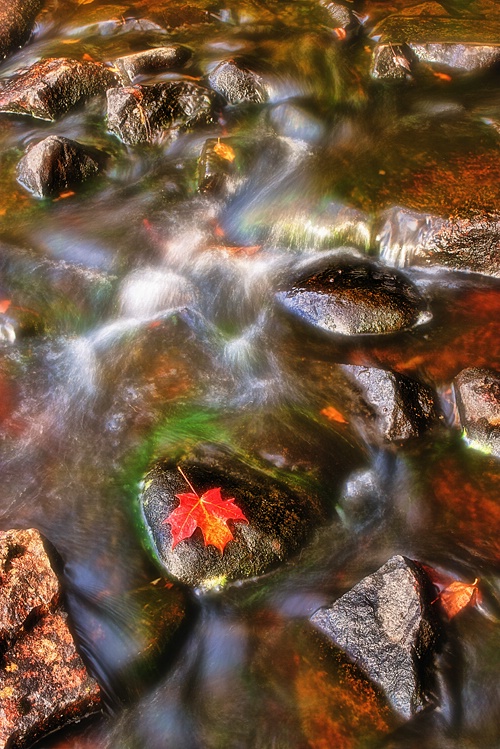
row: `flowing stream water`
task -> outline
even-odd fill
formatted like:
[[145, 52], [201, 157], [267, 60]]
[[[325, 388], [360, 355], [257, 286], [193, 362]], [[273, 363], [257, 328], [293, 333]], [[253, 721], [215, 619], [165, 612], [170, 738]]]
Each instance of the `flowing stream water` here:
[[[404, 88], [374, 82], [369, 74], [371, 48], [366, 38], [346, 44], [329, 29], [322, 6], [313, 2], [194, 3], [208, 12], [207, 23], [172, 26], [165, 33], [159, 18], [166, 3], [51, 0], [29, 44], [1, 64], [2, 81], [43, 57], [69, 56], [107, 61], [147, 46], [173, 41], [189, 45], [194, 55], [186, 69], [154, 79], [202, 78], [221, 60], [238, 55], [268, 83], [268, 104], [228, 108], [215, 124], [157, 139], [154, 144], [128, 147], [107, 131], [102, 99], [95, 99], [53, 123], [0, 114], [0, 236], [3, 242], [1, 296], [14, 300], [4, 315], [0, 348], [1, 484], [0, 527], [39, 529], [58, 553], [72, 625], [85, 660], [105, 694], [106, 713], [78, 726], [64, 742], [52, 737], [41, 746], [102, 747], [326, 748], [379, 746], [380, 736], [356, 734], [344, 743], [332, 744], [333, 705], [322, 660], [311, 661], [307, 679], [294, 676], [297, 652], [306, 657], [311, 643], [289, 633], [317, 609], [331, 602], [398, 552], [465, 580], [481, 579], [483, 602], [454, 620], [438, 680], [444, 683], [442, 705], [390, 736], [390, 747], [498, 747], [499, 492], [497, 460], [467, 445], [458, 426], [451, 382], [465, 366], [500, 367], [499, 286], [495, 279], [443, 269], [404, 269], [428, 302], [432, 320], [410, 331], [388, 337], [324, 338], [293, 322], [275, 306], [274, 292], [300, 265], [348, 246], [353, 254], [376, 254], [377, 216], [398, 204], [443, 216], [461, 204], [498, 205], [499, 84], [497, 75], [466, 79], [447, 87], [432, 81]], [[329, 508], [329, 520], [296, 557], [266, 576], [204, 595], [165, 582], [142, 543], [133, 508], [144, 471], [152, 460], [204, 440], [228, 444], [236, 455], [311, 484]], [[375, 445], [352, 426], [335, 387], [338, 363], [376, 365], [420, 379], [436, 389], [444, 415], [438, 428], [401, 446]], [[107, 174], [59, 200], [36, 200], [16, 182], [16, 165], [27, 144], [53, 132], [101, 148], [112, 156]], [[229, 194], [221, 198], [198, 190], [199, 156], [207, 138], [229, 138], [239, 163]], [[346, 486], [355, 473], [368, 470], [377, 478], [377, 494], [349, 502]], [[344, 417], [333, 422], [320, 414], [331, 405]], [[318, 724], [308, 719], [313, 704]]]

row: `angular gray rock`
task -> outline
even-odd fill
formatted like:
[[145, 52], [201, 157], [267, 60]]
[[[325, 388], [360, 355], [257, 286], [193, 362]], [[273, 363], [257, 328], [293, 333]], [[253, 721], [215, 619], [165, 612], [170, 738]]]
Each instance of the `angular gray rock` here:
[[469, 368], [461, 371], [453, 381], [453, 385], [461, 424], [468, 439], [486, 452], [490, 452], [497, 457], [500, 457], [500, 373], [491, 370], [476, 368]]
[[117, 76], [110, 68], [99, 62], [85, 61], [63, 58], [48, 58], [35, 63], [27, 70], [16, 77], [0, 91], [0, 112], [28, 115], [45, 120], [56, 120], [81, 101], [104, 91], [118, 82]]
[[380, 227], [377, 237], [381, 259], [386, 263], [398, 267], [441, 267], [464, 272], [472, 272], [494, 277], [500, 277], [500, 215], [484, 212], [468, 217], [453, 216], [448, 218], [427, 214], [396, 206], [388, 210], [381, 216]]
[[343, 364], [342, 369], [359, 390], [361, 397], [373, 415], [374, 424], [367, 423], [366, 418], [357, 420], [359, 429], [368, 433], [368, 440], [373, 430], [383, 441], [400, 442], [419, 435], [437, 422], [438, 410], [434, 394], [428, 386], [403, 375], [377, 368]]
[[386, 268], [367, 262], [349, 262], [331, 261], [302, 272], [287, 288], [283, 282], [276, 295], [277, 301], [289, 312], [316, 328], [340, 335], [387, 334], [410, 328], [431, 318], [430, 313], [425, 308], [425, 304], [416, 287], [403, 276]]
[[114, 65], [121, 73], [127, 81], [132, 82], [135, 77], [139, 75], [145, 75], [157, 73], [175, 68], [180, 68], [191, 58], [192, 54], [191, 50], [187, 47], [179, 44], [172, 44], [172, 45], [157, 47], [146, 50], [119, 58], [114, 61]]
[[253, 103], [261, 103], [266, 101], [268, 97], [262, 79], [255, 73], [246, 69], [233, 60], [221, 61], [208, 77], [211, 88], [225, 98], [230, 104]]
[[57, 195], [96, 175], [105, 161], [105, 154], [88, 149], [77, 142], [60, 136], [49, 136], [43, 140], [29, 146], [24, 156], [18, 164], [18, 181], [38, 198]]
[[312, 624], [327, 635], [338, 646], [382, 688], [393, 707], [403, 719], [409, 719], [432, 702], [429, 689], [432, 683], [432, 658], [438, 639], [438, 627], [429, 604], [426, 589], [428, 582], [425, 575], [416, 564], [402, 556], [398, 555], [393, 557], [377, 571], [362, 580], [330, 607], [320, 609], [309, 618]]
[[140, 143], [152, 142], [161, 132], [176, 128], [186, 128], [213, 121], [213, 112], [214, 96], [212, 92], [196, 84], [184, 81], [169, 82], [121, 88], [111, 88], [107, 93], [107, 118], [109, 130], [114, 133], [127, 145], [136, 145]]
[[3, 0], [0, 9], [0, 59], [5, 57], [26, 42], [32, 30], [36, 16], [44, 6], [46, 0]]

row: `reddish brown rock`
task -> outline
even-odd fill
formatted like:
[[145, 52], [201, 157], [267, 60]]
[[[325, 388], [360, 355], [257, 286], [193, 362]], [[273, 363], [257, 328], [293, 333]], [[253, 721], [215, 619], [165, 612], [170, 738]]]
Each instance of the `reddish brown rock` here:
[[44, 5], [44, 0], [6, 0], [1, 3], [0, 12], [0, 59], [6, 56], [27, 41], [34, 24], [35, 18]]
[[1, 650], [0, 673], [0, 748], [18, 749], [48, 733], [98, 710], [100, 706], [99, 686], [89, 675], [77, 651], [67, 623], [67, 615], [59, 604], [59, 586], [37, 530], [0, 532], [0, 644]]

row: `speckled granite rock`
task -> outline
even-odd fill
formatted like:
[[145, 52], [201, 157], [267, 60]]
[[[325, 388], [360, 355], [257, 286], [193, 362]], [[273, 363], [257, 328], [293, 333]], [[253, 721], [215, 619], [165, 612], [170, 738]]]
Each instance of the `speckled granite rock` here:
[[485, 451], [500, 457], [500, 373], [490, 370], [475, 368], [461, 370], [453, 382], [461, 424], [469, 440]]
[[25, 42], [26, 42], [32, 29], [36, 17], [45, 4], [45, 0], [3, 0], [0, 9], [0, 60], [11, 53]]

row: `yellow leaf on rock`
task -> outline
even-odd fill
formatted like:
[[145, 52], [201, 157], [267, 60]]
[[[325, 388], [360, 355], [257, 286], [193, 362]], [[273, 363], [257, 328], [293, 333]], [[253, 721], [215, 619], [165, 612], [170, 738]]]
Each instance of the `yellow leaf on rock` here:
[[477, 577], [472, 584], [467, 584], [459, 581], [455, 581], [450, 584], [441, 592], [439, 597], [442, 605], [447, 615], [451, 619], [469, 604], [473, 605], [480, 600], [480, 596], [477, 585], [479, 581]]
[[231, 162], [235, 161], [236, 155], [234, 149], [230, 146], [226, 144], [220, 142], [220, 139], [214, 147], [214, 152], [220, 157]]
[[323, 409], [320, 412], [321, 415], [325, 416], [328, 420], [333, 421], [340, 423], [347, 424], [348, 422], [339, 411], [332, 406], [328, 406]]

